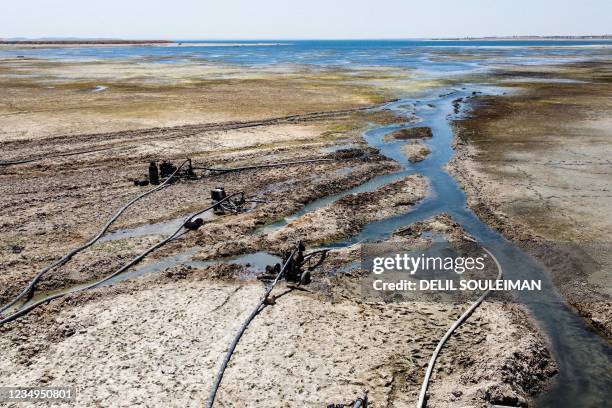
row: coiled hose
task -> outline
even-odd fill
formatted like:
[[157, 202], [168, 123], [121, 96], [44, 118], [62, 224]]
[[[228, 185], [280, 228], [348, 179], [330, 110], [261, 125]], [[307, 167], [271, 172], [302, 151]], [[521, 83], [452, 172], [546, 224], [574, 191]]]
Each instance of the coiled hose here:
[[[417, 404], [417, 408], [424, 408], [425, 406], [426, 393], [435, 363], [441, 350], [446, 342], [457, 328], [465, 321], [466, 321], [476, 308], [480, 305], [490, 292], [490, 290], [487, 290], [459, 317], [440, 340], [430, 359], [421, 388]], [[482, 247], [484, 251], [490, 255], [494, 261], [498, 269], [498, 273], [497, 280], [501, 279], [503, 275], [502, 267], [494, 255], [486, 248]]]

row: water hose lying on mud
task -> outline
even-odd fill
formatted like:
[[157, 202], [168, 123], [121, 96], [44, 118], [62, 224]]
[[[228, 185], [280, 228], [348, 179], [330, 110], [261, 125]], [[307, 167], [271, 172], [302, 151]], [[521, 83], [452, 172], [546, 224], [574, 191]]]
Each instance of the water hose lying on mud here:
[[0, 313], [11, 307], [20, 300], [29, 295], [43, 275], [55, 268], [63, 265], [71, 259], [76, 254], [91, 246], [101, 238], [112, 224], [130, 207], [135, 203], [145, 197], [167, 186], [172, 181], [174, 177], [189, 160], [185, 160], [164, 182], [154, 188], [150, 189], [134, 198], [118, 210], [106, 223], [98, 233], [98, 234], [82, 245], [72, 250], [61, 258], [55, 261], [40, 271], [35, 276], [17, 297], [8, 303], [0, 307]]
[[296, 161], [283, 162], [266, 164], [249, 166], [240, 167], [232, 168], [214, 168], [198, 166], [194, 166], [193, 169], [198, 170], [204, 170], [209, 171], [215, 173], [225, 173], [241, 171], [254, 169], [279, 167], [297, 164], [313, 163], [318, 162], [325, 162], [334, 161], [337, 159], [327, 158], [321, 158], [319, 159], [315, 159]]
[[[453, 333], [462, 323], [466, 321], [476, 308], [480, 305], [490, 292], [490, 290], [487, 290], [455, 321], [438, 343], [430, 359], [421, 388], [418, 401], [416, 407], [419, 408], [424, 408], [426, 403], [426, 393], [436, 360], [444, 345]], [[498, 270], [497, 280], [502, 279], [503, 271], [501, 265], [494, 255], [486, 248], [482, 247], [494, 261]]]
[[163, 240], [152, 246], [113, 273], [83, 287], [76, 288], [71, 290], [46, 297], [26, 307], [24, 307], [0, 321], [0, 326], [4, 324], [12, 321], [26, 314], [36, 308], [51, 301], [67, 295], [72, 294], [94, 288], [100, 285], [125, 271], [142, 260], [149, 254], [173, 240], [178, 238], [186, 233], [190, 230], [189, 226], [193, 219], [205, 212], [211, 210], [221, 202], [224, 202], [238, 195], [243, 194], [241, 191], [227, 196], [222, 200], [214, 204], [187, 217], [178, 229], [172, 234]]
[[267, 301], [270, 294], [282, 276], [294, 256], [298, 251], [298, 247], [291, 252], [291, 253], [283, 265], [270, 286], [266, 291], [254, 309], [242, 325], [237, 333], [228, 349], [221, 366], [218, 371], [211, 391], [207, 403], [207, 408], [212, 408], [214, 403], [217, 392], [222, 380], [225, 371], [233, 353], [240, 339], [253, 319], [268, 305]]
[[[0, 314], [14, 305], [22, 299], [30, 294], [36, 284], [46, 273], [55, 268], [62, 266], [67, 262], [75, 255], [91, 246], [100, 239], [112, 224], [132, 205], [143, 198], [167, 186], [181, 169], [188, 163], [190, 163], [190, 159], [186, 159], [163, 183], [147, 191], [136, 197], [129, 202], [117, 211], [113, 217], [105, 224], [98, 234], [82, 245], [74, 249], [56, 261], [53, 262], [38, 273], [29, 283], [18, 296], [8, 303], [0, 307]], [[225, 173], [253, 169], [262, 168], [279, 167], [289, 165], [307, 163], [333, 161], [336, 159], [324, 158], [319, 159], [312, 159], [308, 160], [284, 162], [224, 169], [220, 168], [194, 167], [192, 169], [208, 170], [212, 172]], [[218, 201], [217, 205], [222, 204]]]
[[[30, 294], [37, 282], [41, 279], [43, 275], [55, 268], [63, 265], [71, 259], [75, 255], [97, 242], [114, 222], [132, 205], [143, 198], [167, 186], [181, 169], [188, 163], [190, 163], [190, 159], [187, 159], [160, 185], [145, 192], [133, 199], [117, 211], [113, 217], [105, 224], [98, 234], [84, 244], [74, 249], [56, 261], [53, 262], [42, 270], [35, 276], [18, 296], [8, 303], [0, 307], [0, 314], [11, 307], [19, 301]], [[207, 170], [213, 172], [220, 173], [224, 173], [261, 168], [278, 167], [296, 164], [332, 161], [336, 159], [324, 158], [319, 159], [315, 159], [267, 164], [224, 169], [220, 168], [193, 167], [193, 169]]]

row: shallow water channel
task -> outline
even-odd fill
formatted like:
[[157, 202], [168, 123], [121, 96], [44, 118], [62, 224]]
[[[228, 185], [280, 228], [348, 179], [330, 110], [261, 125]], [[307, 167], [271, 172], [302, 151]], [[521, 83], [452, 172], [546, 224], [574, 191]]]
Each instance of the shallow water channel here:
[[[513, 293], [515, 301], [526, 305], [542, 331], [549, 337], [551, 350], [560, 367], [552, 387], [535, 401], [537, 407], [556, 408], [560, 407], [577, 408], [608, 406], [612, 384], [612, 347], [598, 335], [568, 306], [555, 289], [543, 267], [533, 258], [490, 228], [467, 207], [465, 194], [454, 178], [446, 172], [445, 166], [455, 153], [452, 147], [453, 133], [450, 121], [456, 116], [453, 104], [454, 99], [472, 97], [474, 91], [489, 94], [496, 94], [502, 91], [498, 88], [469, 85], [469, 89], [465, 88], [442, 91], [438, 90], [430, 95], [417, 100], [400, 100], [385, 106], [401, 114], [415, 113], [421, 120], [417, 123], [397, 124], [372, 128], [364, 133], [364, 137], [369, 145], [379, 149], [381, 154], [398, 162], [402, 167], [399, 171], [374, 178], [359, 186], [341, 193], [314, 201], [290, 216], [265, 227], [262, 232], [266, 233], [277, 229], [304, 214], [331, 203], [349, 194], [370, 191], [411, 174], [422, 174], [429, 180], [430, 190], [428, 197], [412, 207], [411, 212], [367, 224], [359, 234], [344, 240], [328, 244], [327, 247], [344, 247], [360, 242], [368, 242], [387, 239], [396, 229], [444, 213], [448, 214], [482, 245], [487, 247], [496, 257], [502, 266], [505, 278], [514, 280], [533, 279], [542, 281], [542, 291], [526, 291]], [[433, 138], [422, 141], [432, 150], [425, 160], [411, 164], [400, 149], [405, 141], [385, 141], [383, 137], [401, 127], [427, 126], [432, 128]]]
[[[346, 240], [329, 244], [334, 247], [340, 247], [363, 241], [384, 240], [396, 229], [441, 213], [447, 213], [469, 233], [496, 256], [503, 268], [505, 278], [516, 280], [521, 279], [541, 279], [543, 286], [542, 291], [524, 291], [515, 293], [515, 301], [525, 304], [543, 332], [549, 337], [551, 350], [559, 365], [559, 372], [552, 387], [535, 401], [537, 407], [608, 407], [612, 383], [612, 347], [591, 329], [566, 303], [554, 288], [545, 270], [537, 261], [486, 225], [467, 207], [465, 195], [455, 179], [446, 172], [444, 166], [452, 157], [454, 152], [451, 146], [453, 135], [450, 121], [454, 111], [453, 100], [460, 97], [469, 97], [474, 90], [488, 93], [499, 92], [494, 89], [472, 87], [468, 89], [457, 90], [449, 95], [435, 95], [416, 101], [403, 100], [390, 105], [389, 109], [413, 103], [421, 122], [407, 126], [430, 126], [434, 137], [424, 141], [430, 148], [432, 152], [424, 161], [413, 164], [408, 162], [400, 150], [402, 141], [384, 142], [384, 136], [399, 127], [395, 126], [383, 126], [367, 131], [364, 136], [369, 145], [380, 149], [382, 154], [399, 162], [404, 167], [399, 172], [384, 176], [371, 181], [370, 186], [382, 184], [413, 173], [420, 173], [428, 178], [431, 191], [428, 197], [413, 207], [409, 213], [374, 222], [365, 226], [361, 233]], [[310, 208], [316, 207], [318, 203], [311, 203]], [[355, 190], [361, 191], [365, 185]]]

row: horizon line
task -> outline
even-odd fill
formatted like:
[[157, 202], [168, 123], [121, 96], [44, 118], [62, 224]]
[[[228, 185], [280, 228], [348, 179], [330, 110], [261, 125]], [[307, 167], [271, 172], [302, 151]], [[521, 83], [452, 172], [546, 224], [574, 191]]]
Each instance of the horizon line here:
[[587, 34], [583, 35], [503, 35], [469, 36], [433, 37], [386, 37], [352, 38], [340, 37], [336, 38], [330, 37], [325, 38], [317, 37], [310, 38], [304, 37], [284, 37], [274, 38], [270, 37], [258, 38], [185, 38], [163, 37], [159, 38], [143, 37], [92, 37], [70, 36], [32, 37], [22, 36], [0, 37], [0, 41], [60, 41], [64, 40], [99, 41], [171, 41], [175, 42], [186, 41], [205, 41], [209, 42], [232, 41], [338, 41], [399, 41], [422, 40], [433, 40], [437, 41], [452, 40], [484, 40], [507, 39], [612, 39], [612, 34]]

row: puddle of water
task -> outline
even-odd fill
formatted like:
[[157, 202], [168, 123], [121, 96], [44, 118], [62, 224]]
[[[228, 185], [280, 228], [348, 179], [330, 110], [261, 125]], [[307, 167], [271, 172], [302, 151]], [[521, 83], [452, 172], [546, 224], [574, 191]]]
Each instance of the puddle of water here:
[[132, 271], [121, 274], [106, 282], [103, 286], [110, 285], [125, 280], [151, 273], [160, 272], [176, 266], [189, 266], [195, 268], [204, 268], [212, 265], [221, 264], [234, 264], [246, 266], [246, 273], [238, 277], [244, 279], [249, 279], [265, 271], [266, 266], [282, 262], [280, 257], [264, 252], [258, 252], [229, 257], [203, 261], [194, 259], [193, 258], [201, 248], [195, 247], [178, 254], [162, 258], [150, 264], [137, 268]]
[[[157, 235], [164, 235], [162, 236], [170, 235], [176, 231], [182, 224], [185, 220], [184, 216], [170, 220], [152, 224], [147, 224], [133, 228], [123, 229], [118, 230], [108, 233], [101, 238], [98, 242], [104, 242], [144, 236]], [[216, 218], [212, 211], [207, 211], [199, 216], [198, 217], [206, 221]]]
[[[238, 276], [239, 279], [251, 279], [265, 271], [266, 266], [282, 262], [281, 258], [266, 252], [257, 252], [207, 261], [194, 260], [193, 258], [201, 248], [199, 247], [194, 247], [178, 254], [165, 257], [143, 266], [137, 267], [134, 269], [116, 276], [103, 283], [99, 287], [109, 286], [127, 280], [152, 273], [161, 272], [170, 268], [178, 266], [189, 266], [195, 268], [204, 268], [212, 265], [221, 264], [234, 264], [246, 266], [246, 271]], [[36, 293], [30, 300], [15, 307], [8, 312], [12, 312], [16, 311], [20, 308], [28, 306], [49, 296], [57, 294], [63, 294], [83, 288], [96, 281], [90, 281], [85, 283], [61, 289]]]
[[354, 169], [350, 167], [346, 167], [335, 171], [335, 174], [339, 176], [343, 176], [351, 174], [354, 170]]

